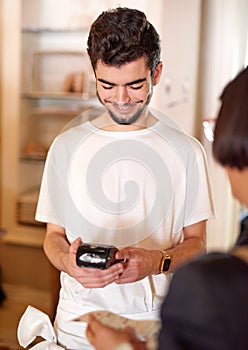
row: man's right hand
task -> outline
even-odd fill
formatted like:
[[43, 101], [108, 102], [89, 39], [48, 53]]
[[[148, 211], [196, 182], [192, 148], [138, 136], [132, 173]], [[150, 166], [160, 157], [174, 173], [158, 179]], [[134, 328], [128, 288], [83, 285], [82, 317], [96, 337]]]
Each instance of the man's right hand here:
[[70, 244], [68, 260], [66, 264], [67, 266], [67, 272], [70, 276], [74, 278], [81, 284], [86, 288], [101, 288], [116, 281], [122, 273], [124, 271], [124, 267], [122, 263], [117, 263], [105, 270], [94, 268], [89, 268], [79, 267], [76, 263], [76, 254], [79, 247], [82, 242], [80, 238], [78, 238]]

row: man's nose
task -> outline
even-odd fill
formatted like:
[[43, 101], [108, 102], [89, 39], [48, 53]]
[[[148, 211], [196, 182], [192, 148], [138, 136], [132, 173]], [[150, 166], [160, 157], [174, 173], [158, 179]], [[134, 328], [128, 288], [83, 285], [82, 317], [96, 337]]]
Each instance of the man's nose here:
[[116, 88], [115, 98], [115, 102], [118, 103], [125, 103], [130, 102], [130, 98], [128, 94], [127, 88], [124, 86], [120, 86]]

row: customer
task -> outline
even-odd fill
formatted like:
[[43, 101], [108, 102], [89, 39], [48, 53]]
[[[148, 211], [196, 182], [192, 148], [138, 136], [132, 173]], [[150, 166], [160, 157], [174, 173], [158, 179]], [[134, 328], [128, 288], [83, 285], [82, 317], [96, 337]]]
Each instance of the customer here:
[[[174, 350], [218, 350], [222, 349], [229, 350], [243, 350], [248, 348], [248, 246], [246, 241], [246, 245], [237, 246], [229, 253], [221, 253], [215, 252], [203, 255], [184, 265], [175, 272], [167, 295], [162, 306], [161, 313], [162, 326], [159, 338], [159, 349]], [[222, 104], [217, 121], [214, 135], [213, 152], [215, 159], [226, 168], [233, 194], [241, 203], [248, 207], [248, 100], [248, 68], [246, 68], [225, 88], [221, 97]], [[87, 331], [89, 338], [97, 350], [139, 350], [146, 349], [146, 344], [139, 341], [132, 330], [116, 331], [102, 324], [91, 316]]]
[[[148, 107], [153, 93], [153, 86], [158, 85], [162, 72], [162, 63], [160, 59], [160, 42], [158, 34], [143, 12], [134, 9], [118, 8], [102, 13], [91, 26], [88, 41], [88, 53], [94, 70], [98, 97], [104, 108], [100, 116], [93, 120], [68, 129], [56, 138], [48, 154], [37, 211], [36, 219], [48, 223], [44, 246], [44, 250], [52, 264], [61, 271], [61, 288], [55, 324], [59, 344], [70, 349], [86, 349], [91, 347], [84, 335], [86, 324], [73, 322], [73, 318], [94, 310], [108, 310], [135, 319], [155, 319], [159, 317], [160, 306], [167, 289], [171, 273], [181, 264], [205, 251], [205, 234], [206, 220], [214, 214], [204, 151], [199, 142], [175, 128], [158, 120]], [[76, 253], [82, 241], [87, 243], [110, 244], [120, 249], [116, 255], [116, 259], [123, 259], [125, 263], [118, 263], [105, 270], [77, 267], [76, 262]]]

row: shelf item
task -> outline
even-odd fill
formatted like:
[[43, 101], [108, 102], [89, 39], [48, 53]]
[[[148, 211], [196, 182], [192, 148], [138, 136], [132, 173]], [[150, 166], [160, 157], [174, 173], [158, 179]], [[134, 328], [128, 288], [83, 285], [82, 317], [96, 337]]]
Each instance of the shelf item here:
[[30, 144], [26, 145], [21, 155], [21, 159], [30, 160], [45, 160], [47, 155], [48, 150], [45, 146], [37, 144], [38, 143], [28, 143]]
[[37, 189], [33, 189], [20, 195], [17, 200], [17, 217], [19, 224], [30, 225], [40, 226], [44, 226], [44, 224], [39, 222], [35, 221], [35, 213], [39, 194], [39, 190]]
[[31, 65], [32, 69], [26, 75], [30, 81], [26, 83], [27, 89], [27, 94], [42, 96], [67, 97], [79, 97], [92, 95], [92, 91], [90, 91], [90, 75], [92, 75], [92, 71], [88, 57], [86, 53], [74, 51], [52, 51], [42, 50], [40, 51], [34, 51], [31, 55]]

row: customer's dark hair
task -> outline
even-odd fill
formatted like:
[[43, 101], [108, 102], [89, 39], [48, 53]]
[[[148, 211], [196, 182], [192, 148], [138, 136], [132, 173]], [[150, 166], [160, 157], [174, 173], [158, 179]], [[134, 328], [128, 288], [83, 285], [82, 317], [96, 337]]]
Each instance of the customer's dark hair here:
[[214, 157], [221, 165], [225, 166], [236, 167], [241, 170], [248, 166], [248, 67], [238, 74], [235, 79], [226, 86], [221, 96], [221, 106], [217, 120], [214, 133], [213, 152]]
[[160, 53], [161, 51], [159, 35], [151, 23], [149, 23], [144, 13], [138, 10], [121, 7], [103, 12], [92, 24], [87, 42], [88, 46], [87, 49], [94, 71], [96, 67], [97, 61], [100, 60], [107, 65], [119, 67], [125, 64], [133, 61], [141, 57], [145, 57], [147, 66], [151, 71], [152, 77], [156, 67], [160, 60]]

